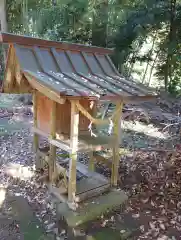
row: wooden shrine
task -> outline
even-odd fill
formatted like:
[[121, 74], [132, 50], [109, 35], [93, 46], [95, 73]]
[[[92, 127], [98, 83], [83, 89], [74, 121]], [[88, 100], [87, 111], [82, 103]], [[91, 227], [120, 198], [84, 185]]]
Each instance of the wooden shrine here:
[[[62, 203], [57, 206], [57, 212], [66, 219], [67, 224], [72, 227], [75, 227], [82, 223], [93, 219], [106, 211], [122, 204], [127, 198], [124, 192], [114, 190], [118, 182], [120, 132], [120, 120], [124, 102], [147, 101], [156, 97], [121, 76], [114, 66], [109, 56], [113, 50], [96, 47], [50, 41], [22, 36], [18, 36], [6, 33], [2, 33], [0, 37], [0, 41], [9, 44], [9, 48], [3, 88], [4, 93], [33, 93], [34, 119], [34, 147], [36, 154], [36, 163], [37, 169], [43, 169], [47, 167], [48, 171], [48, 188]], [[112, 148], [112, 158], [111, 177], [108, 179], [95, 171], [95, 167], [96, 158], [94, 152], [106, 148]], [[115, 110], [109, 119], [101, 119], [97, 118], [97, 103], [101, 100], [110, 101], [116, 104]], [[112, 126], [112, 134], [105, 134], [99, 131], [100, 126], [106, 124]], [[79, 161], [78, 156], [79, 152], [88, 154], [89, 160], [87, 165]], [[39, 136], [45, 137], [49, 143], [49, 148], [40, 148], [39, 143]], [[57, 160], [57, 149], [61, 149], [67, 152], [67, 156]]]

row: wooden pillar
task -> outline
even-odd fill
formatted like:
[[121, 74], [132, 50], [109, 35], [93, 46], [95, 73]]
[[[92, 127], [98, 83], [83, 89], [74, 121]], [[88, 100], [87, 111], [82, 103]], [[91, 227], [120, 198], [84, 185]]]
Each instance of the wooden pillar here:
[[118, 174], [120, 158], [119, 153], [120, 136], [121, 124], [120, 119], [121, 119], [123, 104], [123, 102], [120, 102], [116, 104], [116, 110], [115, 108], [116, 114], [113, 120], [114, 127], [112, 128], [115, 130], [113, 130], [115, 138], [115, 142], [113, 148], [113, 159], [112, 164], [111, 181], [111, 185], [113, 186], [117, 186]]
[[[35, 128], [37, 128], [37, 91], [34, 91], [33, 94], [33, 123]], [[34, 133], [34, 147], [35, 153], [38, 149], [38, 143], [39, 145], [38, 138], [38, 134]]]
[[76, 101], [71, 101], [71, 123], [70, 138], [71, 150], [70, 157], [69, 170], [69, 174], [68, 193], [68, 198], [69, 202], [74, 202], [76, 191], [76, 166], [77, 158], [78, 140], [78, 134], [79, 116], [79, 112], [76, 105]]
[[88, 153], [89, 158], [88, 167], [90, 171], [94, 171], [95, 170], [95, 166], [94, 153], [93, 151], [92, 151]]
[[[55, 171], [56, 163], [56, 146], [55, 146], [51, 144], [50, 145], [49, 165], [49, 179], [51, 183], [53, 180], [53, 175]], [[51, 124], [50, 122], [51, 132], [51, 136], [50, 134], [51, 139], [56, 139], [56, 110], [57, 104], [56, 102], [52, 100], [51, 118]]]
[[[37, 93], [36, 89], [33, 93], [33, 124], [36, 129], [37, 127]], [[34, 151], [37, 152], [39, 146], [39, 142], [38, 135], [37, 133], [34, 133], [34, 137], [33, 141], [34, 145]]]
[[[94, 152], [92, 151], [88, 153], [89, 159], [88, 165], [88, 169], [91, 171], [94, 171], [95, 169], [95, 165]], [[95, 101], [93, 102], [92, 102], [90, 107], [92, 111], [92, 116], [95, 117], [96, 117], [97, 111], [97, 105]], [[95, 128], [96, 130], [96, 127], [93, 123], [93, 129]]]

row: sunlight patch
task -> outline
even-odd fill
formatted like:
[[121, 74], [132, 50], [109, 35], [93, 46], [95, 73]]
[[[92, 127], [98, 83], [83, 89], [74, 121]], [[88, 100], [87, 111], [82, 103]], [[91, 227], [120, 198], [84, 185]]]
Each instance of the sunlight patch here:
[[18, 178], [22, 180], [27, 180], [31, 179], [34, 175], [34, 172], [29, 168], [31, 167], [24, 166], [20, 164], [16, 163], [11, 163], [5, 166], [4, 167], [4, 171], [9, 175], [15, 178]]
[[170, 134], [163, 133], [159, 131], [159, 129], [150, 124], [148, 125], [141, 123], [137, 121], [135, 121], [135, 123], [128, 121], [130, 122], [124, 121], [123, 120], [122, 127], [123, 129], [128, 130], [134, 131], [138, 133], [142, 133], [148, 136], [160, 139], [168, 139], [169, 135]]
[[4, 202], [6, 195], [6, 189], [0, 186], [0, 208], [1, 208]]

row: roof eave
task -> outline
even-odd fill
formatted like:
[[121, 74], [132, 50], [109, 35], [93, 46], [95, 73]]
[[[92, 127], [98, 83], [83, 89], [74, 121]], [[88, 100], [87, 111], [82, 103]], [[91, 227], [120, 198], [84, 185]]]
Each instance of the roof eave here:
[[117, 96], [119, 95], [111, 96], [106, 96], [108, 95], [100, 97], [100, 100], [108, 100], [112, 102], [122, 101], [126, 103], [131, 102], [137, 102], [156, 101], [159, 96], [157, 95], [152, 95], [136, 96]]

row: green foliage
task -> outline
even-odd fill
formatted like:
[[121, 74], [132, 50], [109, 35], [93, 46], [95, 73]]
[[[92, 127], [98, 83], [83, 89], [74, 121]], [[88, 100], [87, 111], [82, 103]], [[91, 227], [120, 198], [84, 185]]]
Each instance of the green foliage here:
[[58, 5], [59, 6], [53, 6], [49, 8], [43, 9], [38, 10], [40, 11], [36, 11], [32, 12], [32, 14], [34, 22], [34, 28], [37, 33], [42, 36], [48, 39], [55, 40], [57, 40], [78, 41], [79, 37], [80, 36], [85, 37], [85, 34], [83, 34], [83, 30], [85, 29], [85, 21], [83, 26], [84, 16], [84, 12], [85, 14], [87, 7], [88, 9], [88, 5], [86, 1], [79, 0], [73, 1], [74, 0], [71, 1], [67, 1], [67, 4], [63, 3]]
[[[148, 35], [156, 30], [159, 36], [155, 45], [155, 49], [158, 54], [158, 59], [155, 66], [156, 70], [156, 75], [159, 81], [163, 81], [167, 90], [173, 93], [177, 94], [179, 90], [180, 82], [180, 63], [178, 58], [180, 51], [180, 44], [181, 38], [180, 34], [181, 6], [181, 1], [168, 0], [148, 1], [144, 0], [139, 2], [135, 11], [130, 8], [128, 10], [126, 21], [121, 23], [118, 33], [115, 39], [115, 44], [117, 51], [120, 51], [120, 58], [117, 60], [123, 64], [125, 64], [128, 60], [131, 64], [136, 59], [140, 61], [145, 60], [148, 62], [152, 60], [152, 59], [146, 56], [139, 57], [139, 52]], [[130, 55], [134, 55], [134, 57], [130, 58]]]

